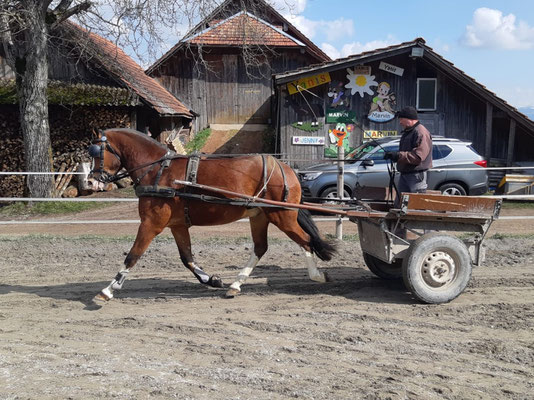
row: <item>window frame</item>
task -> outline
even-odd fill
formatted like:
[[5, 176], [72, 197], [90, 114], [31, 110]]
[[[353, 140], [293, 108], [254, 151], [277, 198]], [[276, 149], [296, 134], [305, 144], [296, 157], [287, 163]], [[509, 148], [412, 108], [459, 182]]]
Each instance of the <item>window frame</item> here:
[[[416, 106], [418, 111], [435, 111], [437, 108], [437, 78], [417, 78], [417, 85], [416, 102]], [[422, 81], [433, 81], [434, 83], [434, 97], [433, 102], [434, 108], [421, 108], [419, 102], [420, 104], [420, 82]]]

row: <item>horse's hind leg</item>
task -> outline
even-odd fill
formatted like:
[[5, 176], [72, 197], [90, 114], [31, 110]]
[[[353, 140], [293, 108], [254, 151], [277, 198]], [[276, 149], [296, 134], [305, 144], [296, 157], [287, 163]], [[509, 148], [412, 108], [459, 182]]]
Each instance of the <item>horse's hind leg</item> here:
[[261, 212], [254, 216], [250, 217], [251, 233], [254, 244], [254, 248], [246, 265], [240, 272], [236, 280], [231, 285], [229, 289], [226, 293], [226, 297], [231, 298], [241, 293], [241, 286], [250, 275], [262, 256], [264, 255], [268, 247], [267, 235], [269, 222], [267, 218], [263, 212]]
[[113, 298], [113, 291], [116, 290], [121, 289], [129, 271], [144, 253], [153, 239], [163, 230], [163, 227], [156, 226], [149, 220], [144, 220], [139, 227], [137, 235], [133, 245], [124, 262], [126, 268], [118, 272], [118, 273], [108, 286], [101, 291], [93, 300], [103, 300], [107, 301]]
[[320, 271], [317, 267], [316, 261], [314, 253], [318, 254], [321, 259], [328, 261], [335, 250], [331, 244], [323, 240], [320, 236], [316, 226], [309, 213], [302, 210], [297, 211], [291, 210], [281, 210], [269, 214], [270, 221], [274, 224], [290, 238], [302, 247], [304, 251], [309, 278], [314, 281], [323, 283], [329, 281], [328, 275]]
[[188, 229], [184, 224], [179, 226], [172, 226], [171, 231], [175, 239], [180, 255], [181, 260], [183, 263], [194, 275], [201, 283], [209, 285], [213, 287], [221, 288], [223, 285], [221, 278], [215, 275], [210, 276], [195, 263], [192, 253], [190, 237]]

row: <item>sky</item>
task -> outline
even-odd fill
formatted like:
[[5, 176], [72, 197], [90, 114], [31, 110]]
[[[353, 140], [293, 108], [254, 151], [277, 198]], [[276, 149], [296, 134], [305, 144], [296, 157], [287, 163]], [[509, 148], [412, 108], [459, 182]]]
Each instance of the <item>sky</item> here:
[[429, 47], [514, 107], [534, 107], [534, 0], [528, 0], [390, 0], [374, 1], [348, 0], [269, 0], [279, 12], [333, 59], [401, 43], [423, 37]]

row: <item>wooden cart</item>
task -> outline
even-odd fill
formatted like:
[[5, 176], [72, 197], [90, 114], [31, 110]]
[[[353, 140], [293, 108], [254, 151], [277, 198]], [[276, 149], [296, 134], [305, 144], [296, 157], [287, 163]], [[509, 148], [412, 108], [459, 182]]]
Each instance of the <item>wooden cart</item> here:
[[402, 194], [401, 208], [388, 208], [383, 204], [370, 203], [367, 210], [350, 210], [346, 213], [350, 220], [358, 224], [360, 243], [366, 264], [373, 273], [384, 279], [403, 279], [406, 286], [418, 300], [428, 303], [444, 303], [456, 298], [468, 285], [471, 275], [472, 265], [480, 265], [484, 259], [482, 243], [493, 221], [498, 217], [501, 206], [501, 200], [483, 197], [447, 196], [436, 194], [410, 194]]

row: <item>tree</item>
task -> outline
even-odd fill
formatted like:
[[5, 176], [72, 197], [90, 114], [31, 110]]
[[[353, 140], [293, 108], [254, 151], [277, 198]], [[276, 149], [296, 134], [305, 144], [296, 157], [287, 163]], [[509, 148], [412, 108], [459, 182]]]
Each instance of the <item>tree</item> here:
[[[30, 172], [52, 172], [52, 159], [47, 96], [48, 70], [47, 53], [54, 43], [53, 39], [68, 19], [72, 19], [88, 32], [94, 32], [115, 42], [118, 46], [134, 52], [138, 59], [144, 62], [155, 57], [159, 53], [160, 45], [169, 36], [176, 35], [176, 31], [185, 25], [189, 27], [220, 5], [221, 1], [213, 0], [117, 0], [112, 2], [99, 0], [2, 0], [0, 4], [0, 39], [3, 45], [3, 51], [10, 67], [15, 74], [21, 126], [24, 142], [26, 170]], [[30, 175], [26, 181], [27, 196], [35, 198], [51, 196], [53, 184], [52, 175]], [[262, 4], [255, 0], [238, 0], [251, 11]], [[76, 42], [81, 54], [92, 50], [90, 46], [83, 48], [83, 42]], [[248, 62], [253, 63], [255, 58], [249, 58]], [[244, 40], [244, 49], [248, 49]], [[248, 50], [244, 55], [252, 54]], [[182, 28], [182, 36], [186, 29]]]

